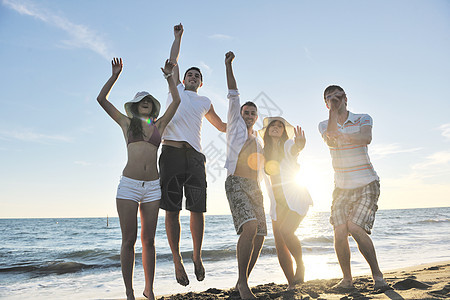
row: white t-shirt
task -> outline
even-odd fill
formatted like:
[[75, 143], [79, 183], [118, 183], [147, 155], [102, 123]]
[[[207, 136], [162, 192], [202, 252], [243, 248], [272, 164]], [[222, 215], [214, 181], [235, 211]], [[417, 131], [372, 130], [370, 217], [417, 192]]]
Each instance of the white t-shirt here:
[[[177, 87], [181, 100], [181, 102], [174, 116], [165, 129], [162, 136], [162, 140], [183, 141], [189, 143], [196, 151], [200, 152], [202, 151], [201, 144], [201, 131], [203, 118], [210, 109], [211, 105], [211, 100], [207, 97], [198, 95], [197, 92], [185, 90], [184, 84], [180, 83]], [[172, 96], [169, 92], [166, 107], [168, 107], [172, 101]]]

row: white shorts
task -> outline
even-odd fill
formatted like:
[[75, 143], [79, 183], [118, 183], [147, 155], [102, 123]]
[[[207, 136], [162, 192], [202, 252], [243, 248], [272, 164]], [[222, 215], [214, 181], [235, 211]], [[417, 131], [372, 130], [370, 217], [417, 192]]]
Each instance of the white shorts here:
[[141, 181], [133, 179], [123, 176], [122, 175], [117, 190], [116, 198], [119, 199], [130, 200], [134, 201], [138, 203], [145, 203], [150, 202], [157, 201], [161, 199], [161, 188], [159, 179], [151, 181]]

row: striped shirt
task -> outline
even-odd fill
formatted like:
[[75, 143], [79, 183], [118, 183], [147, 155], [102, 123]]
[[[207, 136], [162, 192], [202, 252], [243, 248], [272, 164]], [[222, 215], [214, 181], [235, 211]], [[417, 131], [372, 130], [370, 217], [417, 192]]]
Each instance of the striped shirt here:
[[[335, 186], [342, 189], [352, 189], [364, 186], [376, 180], [380, 180], [372, 165], [369, 158], [367, 145], [347, 144], [343, 144], [336, 147], [329, 147], [333, 166], [335, 173]], [[371, 117], [367, 114], [354, 114], [349, 112], [348, 118], [343, 125], [337, 123], [338, 131], [346, 134], [359, 133], [363, 126], [372, 126], [373, 122]], [[319, 125], [319, 131], [323, 137], [326, 132], [329, 120], [324, 120]]]

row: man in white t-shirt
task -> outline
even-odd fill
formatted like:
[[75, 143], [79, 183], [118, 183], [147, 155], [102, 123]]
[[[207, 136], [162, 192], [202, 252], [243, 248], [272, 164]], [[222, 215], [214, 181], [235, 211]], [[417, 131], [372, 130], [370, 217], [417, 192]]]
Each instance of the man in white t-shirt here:
[[[206, 276], [201, 257], [201, 251], [204, 229], [204, 212], [206, 212], [206, 185], [205, 157], [201, 152], [201, 134], [202, 122], [204, 117], [221, 132], [226, 132], [226, 125], [215, 112], [209, 98], [197, 94], [198, 88], [202, 86], [203, 77], [199, 68], [192, 67], [187, 70], [181, 83], [179, 73], [179, 66], [175, 65], [173, 72], [181, 100], [177, 112], [167, 126], [162, 136], [162, 151], [159, 161], [162, 196], [160, 207], [166, 211], [165, 225], [169, 244], [172, 252], [177, 282], [185, 287], [190, 283], [184, 267], [179, 247], [180, 237], [180, 222], [179, 215], [182, 208], [183, 188], [186, 201], [186, 209], [190, 211], [190, 227], [193, 243], [193, 253], [192, 257], [196, 279], [201, 282]], [[181, 39], [184, 27], [180, 24], [173, 27], [175, 38], [171, 48], [170, 61], [178, 61]], [[173, 101], [169, 93], [167, 106]]]
[[335, 174], [335, 188], [333, 194], [333, 198], [330, 221], [334, 229], [335, 249], [344, 278], [334, 287], [344, 289], [353, 289], [350, 260], [350, 250], [348, 240], [349, 234], [355, 239], [361, 252], [370, 266], [374, 282], [374, 288], [384, 290], [389, 288], [384, 279], [379, 267], [374, 246], [370, 236], [375, 217], [380, 190], [379, 178], [370, 161], [368, 154], [368, 146], [372, 138], [372, 118], [366, 114], [354, 114], [347, 110], [347, 97], [341, 86], [331, 85], [324, 90], [324, 99], [329, 112], [329, 118], [319, 124], [319, 130], [324, 140], [329, 147]]

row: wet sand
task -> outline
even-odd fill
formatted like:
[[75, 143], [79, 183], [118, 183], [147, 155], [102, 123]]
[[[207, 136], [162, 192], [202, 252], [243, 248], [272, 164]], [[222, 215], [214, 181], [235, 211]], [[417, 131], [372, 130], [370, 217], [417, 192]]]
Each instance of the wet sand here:
[[[287, 285], [271, 283], [256, 286], [251, 288], [254, 294], [260, 299], [274, 299], [278, 300], [295, 299], [340, 299], [345, 300], [356, 299], [360, 300], [365, 299], [450, 299], [450, 261], [437, 263], [427, 264], [396, 270], [384, 272], [385, 281], [389, 284], [390, 289], [384, 291], [373, 289], [373, 282], [370, 276], [361, 276], [355, 277], [354, 282], [355, 288], [352, 290], [337, 290], [331, 288], [341, 279], [320, 279], [308, 281], [302, 284], [297, 285], [296, 289], [290, 291], [286, 291]], [[191, 292], [183, 294], [169, 295], [157, 297], [157, 299], [165, 300], [192, 299], [226, 299], [235, 300], [240, 299], [238, 292], [232, 289], [225, 290], [221, 289], [211, 288], [202, 292]]]

